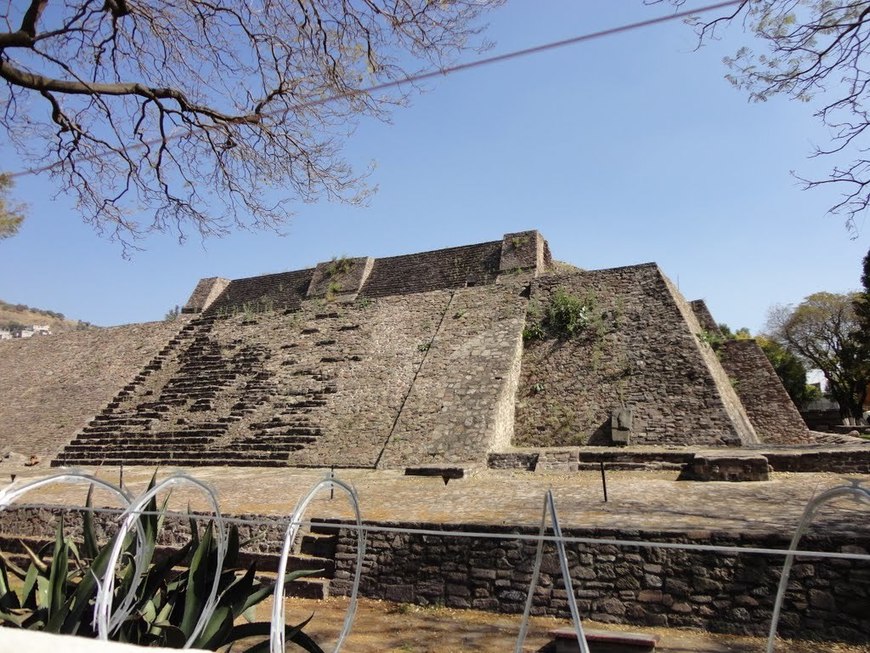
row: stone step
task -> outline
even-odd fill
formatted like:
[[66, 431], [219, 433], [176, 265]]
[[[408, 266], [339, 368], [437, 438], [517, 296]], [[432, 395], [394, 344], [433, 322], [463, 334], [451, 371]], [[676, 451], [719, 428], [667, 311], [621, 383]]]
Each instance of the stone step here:
[[277, 439], [270, 438], [265, 440], [254, 439], [237, 442], [225, 446], [222, 450], [233, 451], [255, 451], [270, 452], [279, 451], [286, 454], [302, 449], [311, 442]]
[[91, 466], [96, 464], [108, 466], [137, 466], [154, 467], [162, 465], [180, 465], [188, 467], [210, 466], [217, 467], [287, 467], [287, 461], [266, 459], [249, 458], [241, 460], [220, 458], [208, 459], [189, 459], [157, 457], [125, 457], [121, 456], [96, 458], [92, 456], [83, 457], [79, 456], [64, 456], [60, 455], [50, 463], [52, 467], [68, 467]]
[[321, 407], [327, 405], [327, 400], [323, 399], [309, 399], [296, 402], [289, 402], [284, 405], [287, 409], [302, 408], [310, 408]]
[[[98, 451], [88, 451], [86, 456], [82, 456], [80, 451], [76, 450], [69, 452], [65, 451], [58, 455], [57, 459], [67, 461], [74, 460], [79, 463], [92, 464], [97, 461], [101, 461], [106, 464], [138, 464], [136, 460], [160, 461], [173, 464], [197, 464], [201, 465], [212, 464], [235, 464], [239, 462], [262, 462], [266, 461], [286, 464], [287, 458], [290, 452], [275, 451], [273, 447], [270, 451], [232, 451], [223, 449], [207, 451], [190, 451], [180, 452], [175, 450], [138, 448], [132, 449], [128, 452], [119, 450], [115, 448], [106, 448]], [[116, 463], [109, 463], [110, 460], [116, 460]]]
[[336, 551], [337, 537], [337, 530], [334, 530], [330, 533], [316, 532], [323, 529], [315, 529], [313, 526], [311, 531], [302, 535], [298, 549], [300, 554], [320, 558], [334, 559]]
[[209, 438], [183, 437], [161, 438], [134, 438], [119, 436], [120, 437], [87, 438], [76, 440], [66, 446], [66, 450], [87, 451], [100, 451], [110, 448], [117, 450], [131, 450], [136, 449], [174, 446], [205, 447], [212, 445], [215, 439]]

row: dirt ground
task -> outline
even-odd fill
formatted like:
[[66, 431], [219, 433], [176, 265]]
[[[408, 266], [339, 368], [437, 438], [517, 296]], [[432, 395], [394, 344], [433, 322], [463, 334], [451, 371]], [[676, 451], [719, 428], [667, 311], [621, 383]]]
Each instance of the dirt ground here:
[[[504, 615], [478, 611], [416, 606], [365, 599], [360, 599], [351, 632], [342, 649], [350, 653], [377, 653], [386, 652], [409, 653], [462, 653], [504, 653], [515, 650], [522, 615]], [[660, 638], [656, 651], [663, 653], [764, 653], [767, 639], [760, 637], [741, 637], [687, 630], [633, 626], [620, 626], [584, 621], [583, 628], [657, 634]], [[349, 601], [345, 598], [331, 598], [323, 600], [289, 599], [286, 613], [287, 623], [299, 623], [313, 614], [313, 618], [305, 629], [326, 651], [332, 650], [343, 623]], [[776, 653], [870, 653], [870, 645], [847, 645], [838, 643], [789, 640], [778, 640]], [[551, 651], [552, 638], [547, 634], [552, 629], [571, 625], [568, 621], [545, 617], [532, 617], [523, 651], [527, 653], [543, 653]], [[269, 618], [271, 604], [263, 603], [258, 607], [256, 618], [265, 620]]]

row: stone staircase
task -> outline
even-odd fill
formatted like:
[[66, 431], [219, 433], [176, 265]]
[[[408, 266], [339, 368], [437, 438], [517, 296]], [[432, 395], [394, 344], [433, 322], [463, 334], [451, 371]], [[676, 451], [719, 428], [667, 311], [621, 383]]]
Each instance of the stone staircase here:
[[261, 316], [264, 325], [256, 319], [230, 322], [228, 317], [206, 316], [191, 321], [105, 406], [52, 461], [52, 466], [109, 465], [238, 466], [288, 466], [293, 454], [316, 442], [324, 434], [319, 418], [338, 389], [335, 377], [337, 367], [363, 359], [359, 354], [348, 354], [342, 346], [343, 332], [355, 332], [360, 326], [343, 319], [339, 312], [309, 313], [299, 330], [276, 346], [263, 344], [252, 331], [267, 332], [274, 320], [294, 319], [295, 310]]
[[[311, 571], [311, 574], [293, 581], [287, 586], [287, 595], [303, 598], [324, 599], [329, 597], [329, 588], [335, 573], [335, 556], [338, 537], [336, 529], [315, 525], [304, 527], [298, 536], [296, 545], [288, 558], [287, 573], [303, 570]], [[239, 557], [239, 565], [245, 567], [256, 561], [259, 575], [276, 577], [280, 560], [279, 555], [273, 552], [265, 553], [253, 553], [242, 550]]]

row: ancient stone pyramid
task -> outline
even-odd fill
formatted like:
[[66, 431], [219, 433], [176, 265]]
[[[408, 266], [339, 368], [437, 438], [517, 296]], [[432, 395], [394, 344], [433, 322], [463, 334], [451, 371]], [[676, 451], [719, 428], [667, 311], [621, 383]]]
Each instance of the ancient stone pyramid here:
[[[92, 407], [89, 420], [60, 406], [55, 409], [68, 428], [30, 434], [54, 455], [53, 465], [133, 464], [374, 467], [389, 468], [438, 463], [485, 462], [488, 454], [523, 447], [596, 446], [728, 446], [801, 443], [809, 433], [755, 342], [726, 343], [714, 351], [716, 325], [702, 301], [688, 303], [654, 263], [589, 272], [553, 264], [547, 243], [537, 231], [508, 234], [498, 241], [389, 258], [334, 259], [305, 270], [235, 280], [201, 279], [183, 310], [183, 321], [145, 359], [126, 356], [128, 380], [114, 395], [92, 393], [76, 410]], [[556, 299], [568, 297], [583, 306], [583, 327], [570, 337], [540, 329]], [[66, 386], [70, 404], [76, 401], [75, 364], [67, 363]], [[115, 351], [124, 351], [128, 328], [116, 328]], [[95, 355], [80, 345], [54, 357]], [[10, 373], [0, 358], [0, 377]]]

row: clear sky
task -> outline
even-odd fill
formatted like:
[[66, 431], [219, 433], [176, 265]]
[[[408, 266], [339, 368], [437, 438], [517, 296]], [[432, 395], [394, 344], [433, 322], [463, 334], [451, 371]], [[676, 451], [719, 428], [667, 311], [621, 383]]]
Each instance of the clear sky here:
[[[346, 156], [361, 167], [376, 163], [370, 182], [380, 187], [365, 208], [329, 204], [300, 205], [281, 237], [269, 232], [242, 232], [202, 243], [194, 237], [181, 247], [171, 234], [147, 239], [129, 261], [121, 257], [121, 247], [97, 236], [46, 176], [19, 179], [14, 193], [31, 207], [19, 236], [0, 242], [0, 299], [53, 310], [101, 325], [158, 320], [174, 305], [184, 303], [200, 277], [237, 278], [308, 267], [336, 256], [388, 256], [498, 239], [507, 232], [538, 228], [549, 241], [554, 257], [590, 270], [655, 261], [689, 299], [705, 298], [716, 320], [758, 332], [772, 303], [793, 303], [818, 290], [841, 292], [859, 288], [861, 260], [870, 245], [870, 221], [859, 221], [860, 237], [852, 240], [841, 219], [824, 214], [836, 196], [832, 190], [802, 191], [789, 170], [807, 175], [824, 174], [826, 162], [806, 159], [814, 143], [824, 144], [827, 135], [812, 116], [812, 106], [782, 99], [752, 105], [724, 79], [723, 58], [747, 40], [735, 25], [721, 41], [696, 51], [692, 29], [677, 21], [437, 79], [406, 108], [395, 111], [392, 124], [364, 121], [346, 147]], [[514, 0], [490, 14], [487, 36], [497, 44], [488, 56], [663, 15], [667, 6], [646, 6], [639, 0]], [[0, 170], [16, 171], [23, 165], [5, 150]]]

